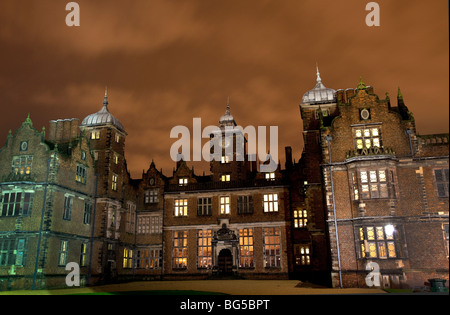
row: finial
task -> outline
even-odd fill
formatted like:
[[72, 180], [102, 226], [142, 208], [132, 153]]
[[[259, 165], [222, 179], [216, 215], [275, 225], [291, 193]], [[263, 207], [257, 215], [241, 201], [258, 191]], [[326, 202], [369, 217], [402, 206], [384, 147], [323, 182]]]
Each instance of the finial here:
[[32, 121], [30, 117], [30, 113], [28, 113], [27, 117], [24, 122], [24, 124], [28, 124], [32, 126]]
[[108, 105], [107, 92], [107, 86], [105, 86], [105, 93], [104, 98], [103, 105], [106, 106]]
[[229, 105], [230, 99], [228, 95], [227, 101], [226, 114], [228, 114], [229, 116], [230, 112], [230, 106]]
[[357, 89], [359, 90], [366, 89], [366, 86], [362, 80], [362, 78], [360, 75], [360, 79]]
[[403, 97], [399, 86], [398, 89], [398, 97], [397, 95], [398, 99], [403, 99]]
[[316, 63], [316, 71], [317, 79], [317, 83], [321, 83], [321, 79], [319, 70], [317, 62]]

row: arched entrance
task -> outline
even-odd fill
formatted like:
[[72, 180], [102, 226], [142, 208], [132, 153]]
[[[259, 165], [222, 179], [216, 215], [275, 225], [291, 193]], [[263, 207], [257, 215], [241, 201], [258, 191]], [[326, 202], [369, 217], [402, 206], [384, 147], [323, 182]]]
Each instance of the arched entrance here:
[[232, 272], [232, 268], [233, 262], [231, 249], [225, 248], [220, 251], [220, 252], [218, 256], [218, 263], [219, 273], [224, 274], [231, 274]]

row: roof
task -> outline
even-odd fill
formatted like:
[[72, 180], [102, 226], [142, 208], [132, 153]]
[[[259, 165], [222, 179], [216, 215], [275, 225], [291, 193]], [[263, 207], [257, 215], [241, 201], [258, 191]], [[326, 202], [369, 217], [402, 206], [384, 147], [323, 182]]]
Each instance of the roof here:
[[121, 122], [110, 113], [108, 109], [108, 104], [107, 95], [105, 91], [105, 95], [102, 108], [98, 112], [89, 115], [82, 120], [81, 126], [89, 127], [94, 126], [101, 126], [111, 124], [118, 128], [121, 131], [125, 132], [124, 127]]
[[330, 103], [336, 101], [335, 92], [337, 92], [333, 89], [325, 87], [322, 82], [319, 71], [317, 66], [317, 82], [314, 88], [305, 93], [302, 99], [302, 104], [313, 104]]

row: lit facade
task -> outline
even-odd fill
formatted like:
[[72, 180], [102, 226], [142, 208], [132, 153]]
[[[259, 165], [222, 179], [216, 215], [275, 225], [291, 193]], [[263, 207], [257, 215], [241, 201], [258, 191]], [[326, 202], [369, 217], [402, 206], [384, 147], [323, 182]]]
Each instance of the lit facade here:
[[299, 161], [293, 160], [291, 147], [285, 147], [286, 162], [283, 169], [279, 164], [274, 172], [260, 172], [256, 162], [249, 161], [245, 151], [243, 159], [238, 159], [236, 147], [229, 157], [225, 146], [247, 141], [242, 133], [225, 134], [225, 128], [237, 126], [228, 106], [215, 131], [224, 137], [221, 159], [210, 161], [210, 175], [197, 175], [181, 158], [171, 176], [165, 176], [153, 161], [139, 179], [130, 178], [125, 159], [125, 142], [127, 134], [121, 122], [110, 113], [106, 93], [101, 109], [80, 121], [76, 119], [51, 120], [49, 130], [36, 131], [29, 116], [17, 131], [8, 135], [5, 146], [0, 149], [0, 290], [26, 288], [65, 287], [66, 263], [73, 262], [80, 264], [81, 285], [131, 280], [176, 279], [210, 279], [224, 277], [264, 279], [296, 279], [337, 287], [366, 287], [367, 266], [378, 265], [380, 273], [380, 287], [412, 287], [421, 285], [430, 278], [448, 278], [448, 197], [449, 193], [448, 134], [422, 136], [417, 133], [414, 118], [407, 108], [400, 92], [394, 107], [389, 98], [381, 99], [361, 81], [356, 89], [336, 90], [325, 87], [317, 70], [317, 85], [302, 97], [300, 107], [303, 129], [304, 148]]

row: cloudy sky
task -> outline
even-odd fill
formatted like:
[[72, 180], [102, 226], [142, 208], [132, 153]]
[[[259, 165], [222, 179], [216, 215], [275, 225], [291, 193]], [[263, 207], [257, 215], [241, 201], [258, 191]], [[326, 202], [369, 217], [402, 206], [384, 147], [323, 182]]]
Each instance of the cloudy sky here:
[[[9, 129], [16, 130], [29, 113], [38, 131], [52, 119], [82, 118], [101, 109], [105, 86], [108, 86], [110, 112], [123, 123], [128, 134], [126, 141], [126, 158], [133, 177], [138, 178], [143, 170], [147, 170], [152, 160], [170, 176], [175, 163], [170, 160], [170, 147], [176, 140], [169, 137], [172, 127], [182, 125], [192, 128], [193, 117], [201, 117], [203, 126], [216, 125], [223, 114], [229, 96], [232, 115], [241, 126], [279, 126], [279, 154], [283, 162], [284, 146], [292, 146], [296, 161], [300, 157], [302, 146], [299, 104], [303, 94], [315, 85], [315, 67], [317, 61], [324, 85], [334, 89], [357, 87], [360, 76], [382, 99], [387, 91], [394, 99], [399, 85], [407, 105], [414, 114], [419, 134], [449, 132], [449, 59], [448, 2], [443, 0], [418, 1], [396, 0], [379, 0], [381, 23], [380, 27], [369, 27], [365, 24], [367, 0], [108, 0], [80, 0], [80, 27], [69, 27], [65, 24], [67, 0], [0, 0], [0, 135], [5, 141]], [[209, 170], [205, 162], [195, 166], [196, 170]]]

